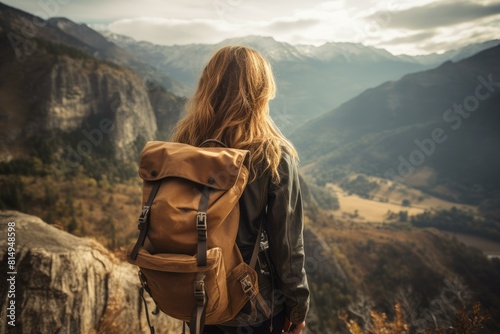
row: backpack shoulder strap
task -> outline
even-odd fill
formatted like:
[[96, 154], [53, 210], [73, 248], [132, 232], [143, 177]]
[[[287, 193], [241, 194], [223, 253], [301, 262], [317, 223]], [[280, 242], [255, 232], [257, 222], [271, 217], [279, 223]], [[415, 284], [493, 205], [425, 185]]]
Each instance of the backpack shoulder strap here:
[[154, 182], [154, 184], [146, 204], [143, 209], [139, 218], [138, 228], [140, 232], [138, 239], [130, 255], [131, 259], [135, 260], [138, 254], [139, 248], [144, 245], [145, 238], [146, 238], [149, 227], [149, 215], [151, 206], [157, 193], [161, 183], [161, 181]]
[[[249, 265], [252, 269], [255, 269], [256, 263], [258, 259], [263, 229], [264, 222], [267, 217], [267, 204], [263, 213], [260, 219], [259, 228], [252, 255]], [[266, 317], [271, 317], [271, 324], [272, 322], [273, 310], [269, 308], [266, 302], [263, 298], [259, 291], [256, 296], [256, 300], [260, 305]], [[255, 317], [257, 311], [253, 300], [251, 304], [252, 306], [252, 313]], [[265, 190], [266, 197], [268, 189], [268, 184], [266, 183]], [[273, 292], [273, 297], [271, 308], [273, 308], [274, 304], [274, 291]], [[273, 289], [274, 290], [274, 279], [273, 280]], [[272, 323], [271, 326], [272, 329]]]
[[269, 186], [268, 182], [264, 182], [264, 193], [265, 198], [264, 200], [265, 208], [260, 219], [259, 227], [251, 259], [249, 263], [249, 266], [253, 269], [255, 269], [256, 264], [258, 256], [260, 249], [260, 245], [263, 229], [264, 221], [266, 220], [267, 216], [268, 207], [267, 206], [267, 199]]
[[252, 269], [255, 269], [256, 264], [260, 247], [261, 235], [262, 237], [263, 224], [264, 218], [265, 220], [266, 213], [263, 213], [261, 219], [260, 218], [259, 228], [252, 255], [249, 265]]
[[226, 145], [220, 141], [215, 139], [208, 139], [204, 141], [198, 146], [201, 147], [202, 147], [209, 143], [214, 143], [222, 147], [228, 148], [227, 145]]

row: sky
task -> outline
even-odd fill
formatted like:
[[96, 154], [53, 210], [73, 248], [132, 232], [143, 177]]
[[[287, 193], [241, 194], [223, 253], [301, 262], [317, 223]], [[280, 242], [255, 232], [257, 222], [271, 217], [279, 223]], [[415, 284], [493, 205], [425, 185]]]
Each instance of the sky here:
[[328, 42], [352, 42], [385, 49], [394, 54], [420, 54], [439, 53], [471, 44], [500, 38], [500, 0], [393, 0], [347, 0], [335, 1], [311, 0], [95, 0], [0, 0], [7, 4], [44, 18], [53, 17], [66, 17], [78, 23], [85, 23], [97, 29], [105, 29], [140, 40], [166, 45], [200, 43], [217, 43], [225, 39], [250, 35], [272, 36], [279, 41], [295, 44], [321, 45]]

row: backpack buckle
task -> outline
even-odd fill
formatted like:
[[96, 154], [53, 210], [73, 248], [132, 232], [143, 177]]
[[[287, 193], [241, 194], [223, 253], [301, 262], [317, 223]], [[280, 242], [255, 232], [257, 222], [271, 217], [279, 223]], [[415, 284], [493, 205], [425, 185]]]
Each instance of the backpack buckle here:
[[196, 279], [194, 282], [194, 293], [197, 305], [205, 305], [206, 301], [206, 295], [205, 291], [204, 282], [205, 275], [203, 274], [198, 274]]
[[260, 251], [262, 252], [267, 250], [268, 248], [269, 250], [269, 242], [268, 238], [267, 233], [263, 230], [261, 234], [260, 247]]
[[140, 269], [138, 272], [138, 274], [141, 284], [142, 288], [149, 294], [151, 295], [151, 292], [147, 283], [146, 278], [144, 274]]
[[146, 221], [149, 215], [150, 207], [151, 206], [144, 206], [141, 213], [139, 217], [138, 229], [141, 230], [143, 230], [146, 223]]
[[207, 220], [207, 216], [205, 212], [198, 212], [197, 215], [197, 224], [196, 226], [198, 230], [206, 230], [207, 228], [207, 223], [206, 225]]
[[197, 215], [196, 226], [198, 233], [198, 239], [201, 240], [206, 240], [207, 238], [207, 216], [205, 212], [198, 212]]
[[245, 275], [240, 278], [240, 283], [244, 292], [251, 301], [253, 301], [256, 297], [257, 295], [254, 290], [253, 283], [252, 283], [249, 275], [247, 274], [243, 274]]

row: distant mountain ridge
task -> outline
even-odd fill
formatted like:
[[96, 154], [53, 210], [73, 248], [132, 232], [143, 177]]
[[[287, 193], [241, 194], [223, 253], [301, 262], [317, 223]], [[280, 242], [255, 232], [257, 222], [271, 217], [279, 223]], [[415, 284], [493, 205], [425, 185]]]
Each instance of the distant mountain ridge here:
[[462, 48], [449, 50], [441, 54], [436, 54], [436, 53], [425, 55], [419, 55], [411, 57], [412, 56], [401, 55], [398, 57], [410, 57], [421, 64], [435, 66], [439, 65], [445, 62], [450, 60], [456, 62], [470, 57], [480, 52], [494, 47], [500, 44], [500, 40], [496, 39], [494, 40], [488, 41], [480, 43], [471, 44]]
[[[146, 42], [137, 42], [131, 38], [103, 32], [108, 39], [135, 55], [140, 55], [160, 71], [179, 81], [187, 87], [186, 95], [191, 93], [204, 65], [216, 50], [226, 45], [246, 45], [257, 49], [269, 59], [273, 67], [278, 86], [277, 96], [271, 103], [271, 113], [278, 126], [287, 134], [306, 120], [329, 110], [366, 89], [388, 80], [396, 79], [409, 72], [414, 72], [425, 68], [421, 64], [392, 57], [387, 52], [357, 45], [344, 44], [337, 50], [335, 45], [325, 45], [323, 49], [330, 49], [331, 54], [328, 59], [322, 58], [327, 50], [320, 51], [318, 56], [315, 56], [316, 48], [309, 46], [294, 46], [287, 43], [279, 42], [270, 37], [251, 36], [229, 39], [215, 45], [201, 44], [170, 46], [157, 45]], [[370, 55], [363, 57], [359, 53], [365, 53]], [[365, 62], [360, 62], [358, 58], [363, 58]]]
[[298, 148], [305, 164], [314, 163], [310, 172], [324, 182], [334, 180], [345, 169], [383, 177], [416, 186], [434, 194], [456, 201], [477, 204], [484, 200], [500, 197], [500, 180], [497, 175], [500, 168], [500, 155], [497, 149], [500, 145], [500, 45], [458, 62], [447, 62], [435, 69], [407, 75], [397, 82], [388, 82], [366, 91], [332, 111], [312, 120], [295, 131], [290, 137]]
[[[271, 113], [276, 122], [285, 133], [289, 133], [305, 121], [328, 111], [368, 89], [389, 80], [396, 80], [406, 74], [431, 68], [453, 57], [458, 60], [463, 55], [460, 50], [444, 54], [418, 57], [402, 56], [394, 56], [385, 50], [353, 43], [327, 43], [318, 47], [310, 45], [293, 45], [275, 40], [271, 37], [253, 36], [228, 39], [216, 44], [196, 44], [165, 46], [142, 41], [138, 42], [132, 38], [103, 31], [103, 35], [132, 54], [140, 56], [160, 72], [174, 78], [185, 86], [179, 93], [189, 96], [192, 91], [204, 64], [208, 61], [211, 54], [221, 47], [227, 45], [246, 45], [255, 48], [264, 54], [272, 63], [278, 84], [277, 98], [271, 102]], [[480, 51], [489, 45], [484, 43], [468, 47], [469, 52]], [[491, 44], [500, 43], [492, 40]]]
[[[305, 59], [310, 58], [325, 61], [335, 60], [349, 62], [353, 60], [362, 61], [377, 61], [397, 58], [410, 63], [417, 63], [430, 66], [437, 66], [448, 60], [457, 61], [467, 58], [477, 53], [500, 44], [500, 40], [493, 40], [485, 42], [472, 44], [462, 48], [449, 50], [441, 54], [431, 53], [433, 54], [412, 56], [406, 55], [394, 55], [384, 49], [364, 45], [360, 43], [338, 42], [328, 42], [318, 46], [303, 44], [292, 44], [278, 41], [269, 36], [250, 35], [243, 37], [231, 38], [215, 44], [160, 45], [145, 41], [139, 41], [127, 36], [113, 33], [108, 30], [99, 30], [104, 36], [118, 45], [134, 47], [148, 48], [156, 50], [189, 50], [196, 47], [201, 50], [205, 48], [215, 50], [223, 45], [252, 45], [273, 61]], [[174, 52], [169, 59], [175, 59], [179, 64], [183, 64], [190, 69], [194, 64], [189, 62], [189, 58], [184, 61], [180, 60], [178, 52]]]

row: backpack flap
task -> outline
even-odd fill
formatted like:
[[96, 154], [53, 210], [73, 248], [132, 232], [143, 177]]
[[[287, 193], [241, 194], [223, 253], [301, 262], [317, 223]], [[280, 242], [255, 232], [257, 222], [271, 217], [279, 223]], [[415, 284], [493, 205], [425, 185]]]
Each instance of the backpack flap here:
[[248, 171], [250, 154], [249, 151], [229, 148], [213, 147], [198, 147], [180, 143], [154, 141], [150, 141], [146, 145], [141, 155], [139, 173], [140, 177], [146, 181], [154, 181], [169, 177], [178, 177], [219, 190], [227, 190], [233, 187], [238, 179], [243, 168]]

